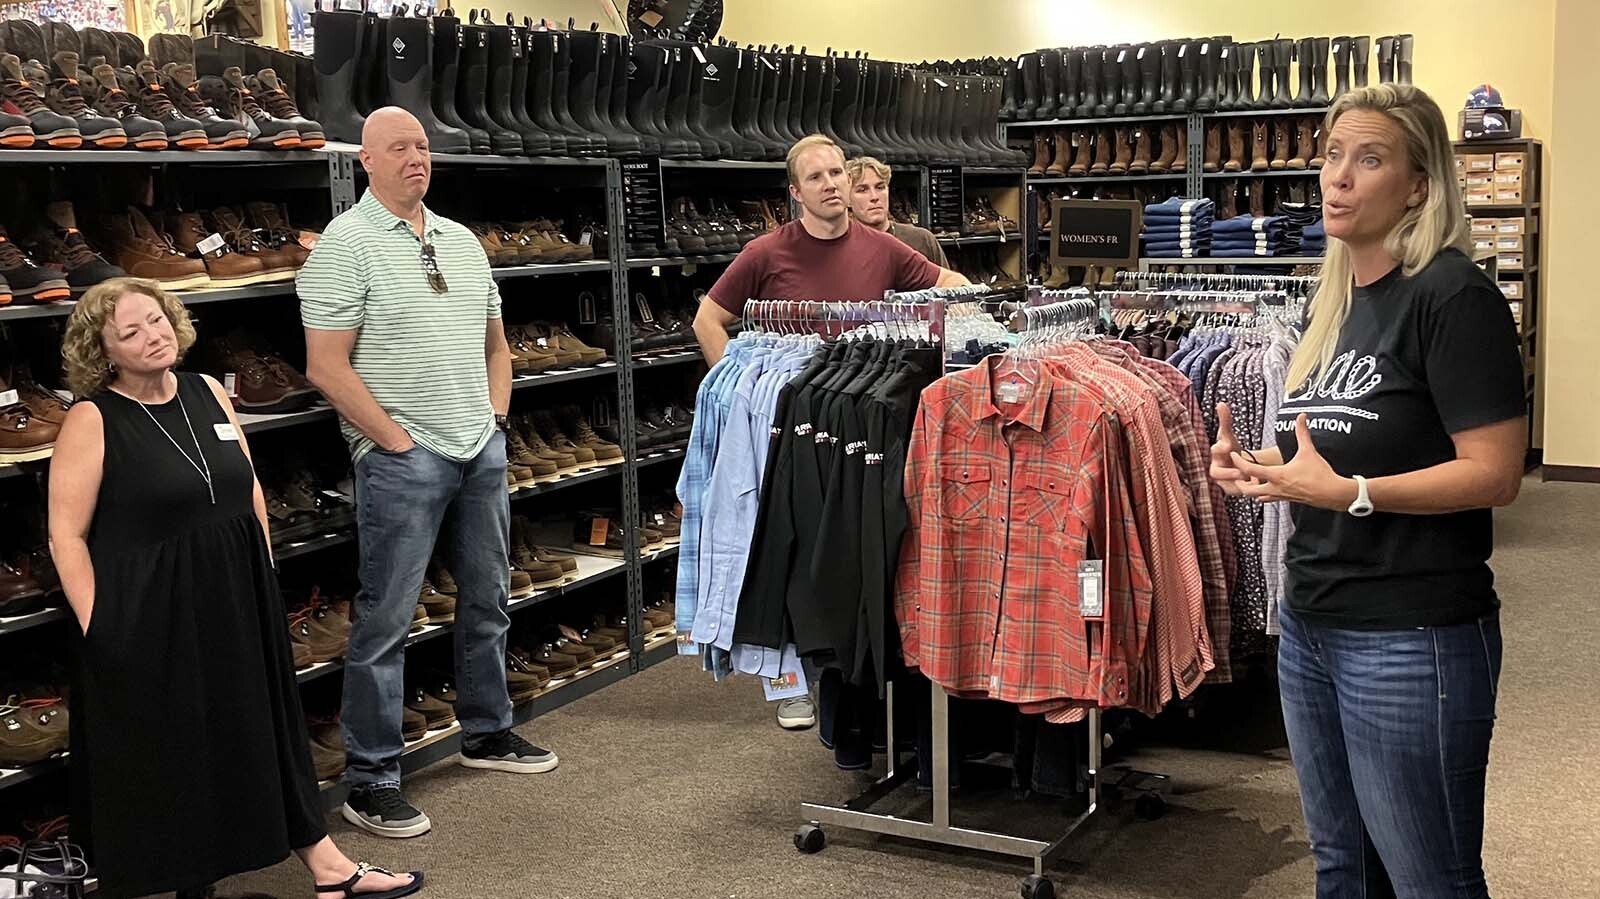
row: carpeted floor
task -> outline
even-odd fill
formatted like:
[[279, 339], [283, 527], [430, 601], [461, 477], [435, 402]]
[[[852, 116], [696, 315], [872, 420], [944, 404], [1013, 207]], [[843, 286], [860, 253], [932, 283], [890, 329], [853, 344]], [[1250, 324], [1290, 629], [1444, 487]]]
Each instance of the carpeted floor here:
[[[978, 854], [944, 852], [834, 829], [822, 854], [802, 856], [790, 844], [802, 800], [838, 800], [858, 790], [863, 777], [838, 771], [811, 732], [781, 732], [754, 682], [714, 684], [689, 661], [672, 660], [534, 722], [521, 732], [562, 755], [558, 772], [528, 777], [472, 772], [445, 762], [410, 779], [408, 793], [436, 822], [432, 834], [406, 842], [371, 839], [333, 818], [333, 834], [350, 855], [395, 867], [427, 870], [426, 896], [471, 899], [849, 897], [943, 899], [1015, 896], [1023, 862]], [[1595, 702], [1600, 690], [1600, 488], [1526, 481], [1519, 503], [1499, 515], [1497, 566], [1504, 602], [1505, 657], [1490, 786], [1485, 864], [1497, 899], [1600, 897], [1600, 790], [1592, 775], [1600, 754]], [[1312, 896], [1313, 869], [1273, 698], [1258, 688], [1215, 698], [1193, 722], [1163, 722], [1129, 762], [1174, 776], [1170, 813], [1145, 823], [1122, 804], [1074, 838], [1067, 860], [1052, 872], [1060, 894], [1083, 899], [1281, 899]], [[313, 896], [302, 869], [293, 861], [223, 884], [225, 895], [256, 889], [284, 899]], [[1046, 802], [986, 804], [1014, 827], [1048, 834], [1062, 811]]]

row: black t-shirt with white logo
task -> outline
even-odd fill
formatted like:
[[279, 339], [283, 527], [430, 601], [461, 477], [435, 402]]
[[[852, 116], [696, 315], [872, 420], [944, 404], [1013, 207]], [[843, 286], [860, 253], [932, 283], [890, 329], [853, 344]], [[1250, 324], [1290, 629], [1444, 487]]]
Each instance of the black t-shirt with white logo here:
[[[1296, 454], [1295, 418], [1306, 413], [1314, 444], [1338, 474], [1373, 478], [1415, 472], [1456, 458], [1450, 434], [1526, 415], [1525, 381], [1517, 333], [1507, 302], [1494, 283], [1458, 250], [1445, 249], [1412, 278], [1398, 268], [1371, 285], [1353, 290], [1350, 314], [1340, 335], [1333, 364], [1285, 399], [1274, 427], [1285, 462]], [[1317, 624], [1356, 629], [1390, 629], [1457, 624], [1480, 617], [1499, 606], [1489, 565], [1493, 538], [1491, 510], [1483, 509], [1438, 515], [1407, 515], [1379, 512], [1364, 518], [1294, 503], [1290, 510], [1295, 529], [1286, 549], [1286, 600], [1290, 609]]]

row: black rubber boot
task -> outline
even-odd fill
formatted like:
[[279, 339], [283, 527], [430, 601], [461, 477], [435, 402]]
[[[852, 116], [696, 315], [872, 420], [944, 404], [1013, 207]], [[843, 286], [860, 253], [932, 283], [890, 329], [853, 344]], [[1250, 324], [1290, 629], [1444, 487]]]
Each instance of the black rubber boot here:
[[[688, 75], [688, 100], [685, 111], [685, 124], [704, 146], [711, 149], [715, 158], [736, 159], [737, 148], [733, 142], [720, 139], [712, 130], [705, 113], [705, 93], [704, 70], [706, 66], [702, 61], [704, 48], [695, 43], [683, 42], [683, 59]], [[697, 56], [696, 49], [702, 51]]]
[[1287, 109], [1293, 107], [1289, 83], [1291, 63], [1294, 51], [1294, 41], [1290, 39], [1278, 39], [1273, 42], [1274, 93], [1270, 106], [1275, 109]]
[[890, 162], [899, 161], [883, 132], [881, 125], [882, 112], [880, 104], [883, 65], [877, 61], [864, 58], [859, 61], [861, 85], [856, 126], [859, 139], [880, 158]]
[[1058, 117], [1063, 119], [1072, 118], [1076, 113], [1081, 101], [1081, 89], [1084, 60], [1084, 52], [1080, 49], [1063, 49], [1063, 74], [1058, 105]]
[[456, 112], [456, 80], [461, 72], [461, 20], [449, 10], [434, 16], [434, 113], [442, 123], [465, 132], [473, 154], [490, 154], [494, 149], [490, 145], [490, 132], [468, 125]]
[[783, 158], [789, 145], [786, 139], [786, 133], [777, 121], [778, 99], [784, 86], [784, 69], [782, 56], [773, 51], [758, 48], [754, 55], [762, 74], [759, 83], [759, 103], [756, 115], [756, 126], [769, 149], [769, 153], [776, 152], [774, 159]]
[[1230, 43], [1221, 47], [1219, 65], [1221, 73], [1221, 85], [1216, 107], [1217, 112], [1226, 112], [1234, 110], [1238, 101], [1238, 73], [1239, 69], [1238, 46]]
[[1140, 48], [1130, 45], [1122, 48], [1119, 52], [1121, 59], [1121, 100], [1117, 105], [1117, 115], [1129, 115], [1141, 99], [1141, 72], [1138, 54]]
[[[209, 35], [193, 41], [194, 63], [198, 74], [220, 76], [230, 67], [236, 67], [249, 74], [255, 74], [259, 69], [269, 66], [251, 67], [247, 61], [245, 46], [228, 35]], [[63, 23], [46, 23], [53, 26]]]
[[[319, 9], [313, 12], [314, 44], [313, 58], [319, 101], [319, 121], [323, 124], [328, 140], [359, 145], [364, 124], [364, 116], [357, 111], [354, 94], [358, 71], [358, 52], [362, 45], [365, 28], [365, 14], [339, 11], [323, 11]], [[116, 61], [108, 58], [107, 63], [115, 65]]]
[[608, 142], [608, 150], [612, 155], [637, 156], [643, 154], [644, 144], [628, 126], [624, 115], [621, 120], [613, 119], [612, 112], [616, 104], [615, 96], [618, 86], [625, 90], [625, 69], [619, 80], [617, 62], [621, 47], [618, 35], [590, 30], [598, 39], [598, 56], [596, 64], [595, 93], [593, 103], [596, 122], [601, 125]]
[[1037, 53], [1039, 68], [1039, 100], [1034, 116], [1041, 121], [1058, 118], [1058, 100], [1060, 89], [1062, 61], [1060, 51], [1046, 50]]
[[1370, 36], [1363, 36], [1352, 37], [1350, 45], [1350, 54], [1352, 65], [1352, 87], [1368, 87], [1368, 70], [1370, 55]]
[[612, 48], [613, 78], [611, 113], [614, 126], [638, 136], [640, 143], [640, 151], [643, 156], [660, 157], [662, 150], [660, 139], [653, 131], [648, 121], [636, 121], [630, 113], [629, 105], [632, 82], [634, 38], [626, 35], [608, 35], [606, 39]]
[[1095, 111], [1100, 105], [1098, 86], [1104, 59], [1104, 48], [1090, 48], [1085, 50], [1082, 65], [1082, 92], [1080, 102], [1076, 109], [1076, 117], [1083, 118], [1103, 114]]
[[489, 26], [476, 22], [477, 11], [473, 9], [468, 22], [460, 25], [463, 37], [458, 70], [458, 80], [455, 107], [460, 118], [471, 127], [484, 130], [490, 137], [492, 152], [505, 155], [521, 155], [523, 151], [521, 136], [498, 123], [490, 114], [486, 104], [489, 79]]
[[[531, 71], [531, 50], [526, 27], [510, 24], [509, 28], [511, 40], [511, 87], [508, 102], [510, 114], [517, 126], [513, 129], [523, 135], [525, 150], [534, 147], [538, 155], [565, 156], [565, 142], [561, 135], [552, 133], [540, 127], [533, 119], [527, 107], [528, 88]], [[530, 144], [530, 135], [535, 140]]]
[[462, 154], [471, 153], [471, 145], [467, 132], [439, 121], [433, 111], [432, 68], [432, 31], [429, 20], [406, 16], [388, 18], [385, 47], [388, 52], [385, 68], [387, 82], [385, 92], [391, 104], [411, 112], [421, 122], [432, 152]]
[[570, 31], [566, 36], [570, 54], [568, 102], [570, 114], [576, 123], [587, 132], [600, 135], [604, 142], [606, 155], [621, 155], [621, 148], [608, 123], [601, 120], [596, 111], [596, 98], [600, 73], [600, 35], [595, 31]]
[[[875, 111], [880, 139], [891, 158], [900, 162], [911, 162], [915, 160], [899, 130], [898, 100], [902, 76], [899, 64], [888, 62], [878, 62], [874, 64], [878, 71], [877, 92]], [[1020, 85], [1020, 70], [1016, 68], [1015, 63], [1008, 63], [1010, 68], [1019, 73], [1018, 85]], [[1020, 103], [1020, 94], [1013, 98]]]
[[1158, 97], [1150, 104], [1150, 112], [1154, 114], [1165, 114], [1170, 110], [1177, 97], [1177, 44], [1173, 42], [1162, 42], [1157, 49], [1160, 60], [1160, 72]]
[[708, 46], [700, 48], [707, 61], [700, 74], [702, 85], [701, 92], [703, 121], [708, 130], [720, 141], [732, 145], [734, 158], [756, 160], [765, 157], [766, 149], [762, 143], [747, 137], [735, 127], [735, 117], [740, 89], [741, 69], [741, 55], [738, 49], [725, 46]]
[[1216, 110], [1218, 100], [1217, 87], [1221, 46], [1213, 41], [1205, 41], [1200, 44], [1198, 64], [1199, 76], [1197, 95], [1193, 107], [1196, 112], [1208, 113]]
[[1121, 67], [1118, 58], [1121, 48], [1111, 47], [1104, 50], [1101, 57], [1101, 75], [1099, 101], [1095, 107], [1095, 116], [1112, 115], [1120, 95]]
[[363, 14], [365, 18], [360, 54], [358, 58], [359, 79], [355, 94], [358, 110], [365, 115], [388, 104], [385, 96], [386, 76], [384, 71], [387, 55], [385, 46], [386, 22], [374, 11], [368, 11]]
[[792, 136], [791, 144], [813, 132], [806, 131], [805, 110], [808, 89], [807, 76], [809, 61], [802, 46], [800, 52], [792, 52], [790, 56], [790, 71], [789, 104], [786, 118], [787, 126]]
[[1259, 77], [1259, 88], [1255, 96], [1253, 104], [1253, 109], [1264, 110], [1270, 108], [1274, 93], [1274, 79], [1275, 65], [1274, 61], [1275, 45], [1272, 40], [1255, 43], [1255, 57], [1258, 63]]
[[1022, 91], [1020, 56], [1018, 63], [1005, 63], [1003, 99], [1000, 114], [1000, 121], [1007, 122], [1019, 120], [1019, 109]]
[[[1315, 91], [1313, 74], [1317, 66], [1316, 43], [1315, 38], [1304, 38], [1292, 44], [1297, 65], [1298, 89], [1292, 101], [1296, 108], [1308, 108], [1317, 104], [1314, 98]], [[1325, 64], [1325, 52], [1323, 59]]]
[[1414, 68], [1414, 36], [1410, 34], [1403, 34], [1396, 37], [1396, 77], [1397, 83], [1411, 86]]
[[687, 143], [692, 158], [720, 159], [720, 150], [714, 141], [708, 141], [693, 130], [689, 117], [690, 108], [693, 60], [683, 52], [684, 43], [663, 40], [662, 44], [670, 54], [670, 79], [667, 83], [667, 100], [664, 105], [665, 123], [672, 136]]
[[575, 62], [572, 23], [570, 18], [568, 29], [553, 32], [556, 36], [552, 61], [552, 111], [566, 131], [582, 135], [585, 140], [585, 154], [591, 156], [605, 156], [608, 151], [606, 136], [579, 122], [575, 116], [576, 101], [574, 91], [576, 76], [574, 69]]
[[759, 147], [758, 159], [771, 160], [775, 158], [775, 144], [767, 138], [760, 124], [760, 116], [765, 76], [770, 72], [753, 48], [737, 49], [739, 75], [734, 106], [734, 128], [744, 140]]
[[1159, 96], [1160, 64], [1160, 45], [1145, 44], [1139, 46], [1136, 52], [1136, 59], [1140, 74], [1138, 98], [1130, 108], [1131, 115], [1145, 115], [1150, 113]]
[[1331, 52], [1333, 63], [1334, 86], [1331, 100], [1347, 92], [1350, 88], [1350, 76], [1351, 38], [1347, 36], [1340, 36], [1332, 39], [1331, 44]]
[[1254, 74], [1255, 44], [1234, 44], [1231, 55], [1236, 59], [1236, 71], [1237, 91], [1233, 108], [1237, 111], [1253, 109], [1255, 105]]
[[534, 128], [542, 132], [550, 145], [552, 155], [562, 156], [577, 155], [570, 143], [571, 137], [560, 130], [549, 110], [549, 52], [544, 53], [541, 60], [538, 43], [545, 39], [533, 26], [530, 18], [525, 17], [523, 26], [517, 30], [522, 40], [522, 92], [518, 93], [514, 82], [512, 103], [521, 105], [521, 116]]
[[837, 57], [831, 61], [835, 76], [831, 115], [832, 130], [843, 141], [842, 145], [853, 155], [867, 155], [882, 159], [884, 153], [883, 148], [865, 138], [861, 124], [866, 77], [862, 59], [858, 57]]
[[1313, 91], [1312, 96], [1312, 105], [1316, 107], [1323, 107], [1329, 105], [1331, 98], [1329, 91], [1328, 62], [1331, 42], [1330, 38], [1314, 38], [1314, 62], [1312, 72]]
[[1197, 99], [1196, 84], [1198, 75], [1197, 58], [1198, 44], [1190, 41], [1184, 41], [1179, 44], [1178, 55], [1179, 88], [1177, 98], [1171, 106], [1173, 112], [1181, 114], [1188, 113], [1194, 106]]
[[1040, 54], [1028, 53], [1021, 56], [1021, 82], [1023, 89], [1023, 95], [1018, 107], [1018, 116], [1020, 121], [1033, 121], [1041, 118], [1039, 111], [1041, 106], [1054, 105], [1046, 102], [1042, 94], [1041, 83], [1041, 61]]
[[[522, 143], [522, 150], [527, 155], [550, 155], [554, 148], [545, 133], [516, 112], [521, 103], [513, 103], [513, 97], [520, 101], [525, 94], [527, 69], [522, 56], [524, 47], [522, 35], [511, 23], [512, 19], [509, 13], [506, 25], [486, 25], [489, 33], [489, 60], [486, 108], [491, 118], [504, 129], [517, 133]], [[514, 90], [519, 67], [523, 76], [523, 87], [521, 91]]]
[[790, 107], [789, 101], [792, 82], [792, 62], [789, 54], [774, 48], [764, 55], [776, 68], [770, 72], [764, 88], [764, 108], [770, 101], [771, 109], [770, 114], [764, 112], [764, 122], [771, 136], [786, 148], [794, 143], [788, 122]]
[[546, 132], [554, 147], [558, 138], [566, 156], [582, 156], [591, 154], [589, 141], [586, 135], [566, 128], [555, 114], [554, 107], [553, 68], [557, 41], [564, 41], [564, 37], [543, 27], [529, 27], [526, 34], [528, 53], [528, 82], [525, 100], [529, 116], [537, 126]]
[[798, 56], [801, 83], [800, 130], [802, 136], [821, 133], [822, 129], [820, 120], [821, 96], [824, 67], [822, 58], [806, 55], [802, 46], [802, 52]]

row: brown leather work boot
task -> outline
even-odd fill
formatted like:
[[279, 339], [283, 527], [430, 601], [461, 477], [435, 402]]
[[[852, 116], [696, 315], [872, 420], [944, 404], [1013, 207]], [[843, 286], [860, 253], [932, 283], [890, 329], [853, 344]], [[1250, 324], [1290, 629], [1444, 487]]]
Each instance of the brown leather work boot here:
[[1245, 150], [1244, 123], [1237, 119], [1233, 119], [1228, 122], [1228, 157], [1221, 170], [1227, 172], [1238, 172], [1242, 170], [1246, 161]]
[[1092, 150], [1090, 132], [1084, 128], [1073, 132], [1071, 143], [1074, 151], [1071, 164], [1068, 168], [1066, 174], [1073, 177], [1086, 175], [1091, 161]]
[[1308, 163], [1310, 169], [1320, 169], [1325, 163], [1327, 144], [1327, 130], [1322, 126], [1320, 118], [1311, 116], [1311, 122], [1315, 135], [1315, 150]]
[[347, 765], [347, 759], [342, 737], [342, 727], [336, 722], [308, 723], [309, 747], [314, 769], [319, 781], [332, 781], [343, 773]]
[[304, 256], [292, 250], [275, 247], [260, 240], [257, 234], [246, 222], [239, 209], [224, 206], [213, 209], [210, 214], [210, 221], [216, 233], [221, 235], [233, 251], [247, 258], [253, 257], [261, 262], [262, 269], [262, 282], [292, 280]]
[[1219, 123], [1213, 122], [1206, 125], [1203, 165], [1203, 171], [1210, 173], [1219, 171], [1221, 164], [1221, 135], [1222, 127]]
[[[21, 401], [20, 390], [16, 401], [0, 407], [0, 464], [33, 461], [50, 457], [60, 428], [59, 423], [42, 418], [28, 403]], [[9, 397], [10, 390], [4, 379], [0, 379], [0, 398]]]
[[1125, 127], [1116, 127], [1112, 133], [1114, 142], [1113, 149], [1114, 157], [1108, 169], [1109, 173], [1117, 175], [1126, 174], [1132, 158], [1132, 148], [1129, 138], [1129, 129]]
[[1149, 167], [1149, 171], [1154, 174], [1167, 173], [1175, 159], [1177, 150], [1176, 125], [1172, 124], [1162, 125], [1157, 135], [1155, 149], [1155, 156]]
[[1273, 156], [1269, 163], [1270, 170], [1277, 171], [1287, 169], [1291, 151], [1291, 133], [1289, 129], [1289, 123], [1286, 117], [1279, 117], [1274, 121], [1273, 134]]
[[1031, 176], [1043, 176], [1050, 165], [1050, 152], [1051, 142], [1047, 132], [1042, 129], [1034, 133], [1034, 157], [1033, 162], [1026, 173]]
[[167, 215], [167, 226], [175, 248], [189, 258], [201, 261], [205, 266], [213, 288], [226, 288], [241, 287], [276, 279], [277, 275], [266, 275], [262, 260], [254, 256], [248, 256], [235, 252], [223, 236], [212, 232], [199, 212], [184, 212]]
[[559, 478], [559, 468], [554, 460], [539, 456], [526, 443], [516, 429], [512, 428], [506, 432], [508, 464], [516, 467], [527, 475], [516, 479], [513, 486], [522, 487], [535, 483], [552, 481]]
[[1169, 167], [1169, 173], [1179, 174], [1187, 172], [1188, 146], [1188, 129], [1185, 124], [1177, 123], [1173, 125], [1176, 147], [1173, 160]]
[[1112, 136], [1109, 128], [1103, 128], [1096, 131], [1093, 138], [1093, 161], [1088, 170], [1090, 176], [1108, 174], [1112, 156]]
[[576, 473], [579, 469], [577, 458], [573, 454], [560, 451], [546, 443], [526, 415], [522, 415], [513, 420], [512, 426], [535, 456], [551, 461], [556, 465], [560, 474], [564, 475]]
[[597, 463], [603, 465], [620, 464], [624, 459], [621, 447], [616, 444], [601, 439], [594, 430], [578, 406], [568, 405], [559, 410], [562, 427], [575, 443], [593, 452]]
[[517, 515], [512, 517], [510, 539], [510, 558], [512, 565], [528, 574], [535, 588], [557, 586], [566, 578], [566, 573], [559, 563], [540, 561], [533, 549], [533, 527], [525, 516]]
[[557, 365], [556, 355], [544, 346], [540, 346], [536, 338], [523, 327], [511, 327], [506, 330], [507, 341], [512, 351], [514, 373], [529, 373], [549, 370]]
[[1316, 147], [1315, 133], [1317, 120], [1313, 117], [1304, 117], [1297, 120], [1296, 127], [1295, 155], [1287, 161], [1287, 168], [1294, 170], [1304, 170], [1308, 168], [1310, 158], [1316, 154]]
[[1128, 174], [1137, 175], [1143, 175], [1149, 171], [1151, 163], [1151, 128], [1141, 126], [1134, 129], [1134, 150], [1132, 158], [1128, 166]]
[[68, 710], [60, 698], [44, 699], [24, 699], [12, 697], [0, 700], [0, 768], [20, 768], [66, 752], [68, 748]]
[[288, 264], [297, 271], [310, 255], [310, 251], [301, 241], [302, 232], [290, 223], [286, 205], [262, 201], [245, 203], [245, 213], [249, 226], [254, 230], [259, 241], [267, 247], [288, 256]]
[[545, 442], [555, 451], [573, 456], [580, 468], [593, 467], [596, 463], [596, 457], [593, 451], [577, 444], [566, 434], [560, 428], [551, 414], [545, 411], [535, 411], [530, 416], [531, 424]]
[[1252, 161], [1249, 168], [1253, 172], [1260, 172], [1270, 170], [1270, 160], [1268, 142], [1267, 124], [1263, 119], [1252, 122]]
[[425, 608], [430, 623], [438, 624], [455, 622], [456, 598], [439, 592], [430, 582], [425, 579], [419, 593], [419, 601]]
[[166, 290], [177, 290], [212, 286], [204, 261], [187, 257], [175, 249], [169, 239], [150, 222], [137, 208], [130, 206], [124, 212], [101, 216], [96, 230], [101, 244], [109, 249], [113, 262], [133, 277], [155, 280]]

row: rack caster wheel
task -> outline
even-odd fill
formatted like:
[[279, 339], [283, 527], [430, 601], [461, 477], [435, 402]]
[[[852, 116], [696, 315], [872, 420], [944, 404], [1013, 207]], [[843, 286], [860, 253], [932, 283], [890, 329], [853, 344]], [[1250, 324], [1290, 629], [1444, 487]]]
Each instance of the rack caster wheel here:
[[1055, 893], [1052, 881], [1043, 876], [1035, 874], [1024, 878], [1021, 885], [1020, 892], [1023, 899], [1055, 899]]
[[1151, 793], [1140, 796], [1135, 803], [1135, 812], [1138, 817], [1147, 821], [1154, 821], [1164, 816], [1167, 811], [1167, 802], [1158, 794]]
[[808, 824], [800, 827], [794, 835], [794, 845], [801, 852], [807, 854], [814, 854], [821, 851], [826, 846], [826, 838], [822, 829], [815, 824]]

